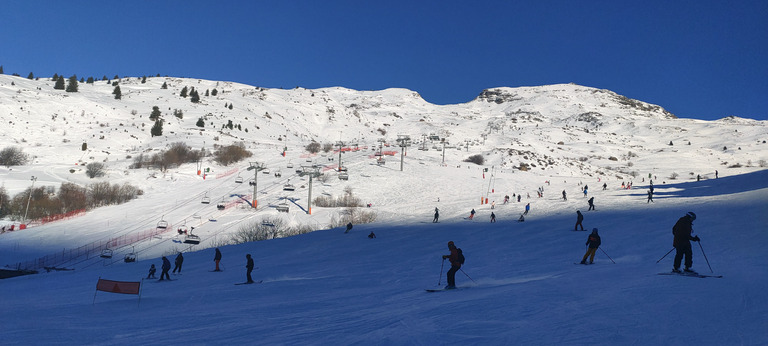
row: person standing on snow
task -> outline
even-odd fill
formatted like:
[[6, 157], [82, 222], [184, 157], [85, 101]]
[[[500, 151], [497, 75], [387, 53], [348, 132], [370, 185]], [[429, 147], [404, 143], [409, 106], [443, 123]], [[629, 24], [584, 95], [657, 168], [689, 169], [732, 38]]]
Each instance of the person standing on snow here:
[[525, 211], [524, 211], [523, 215], [527, 215], [530, 209], [530, 203], [527, 203], [525, 207]]
[[161, 276], [159, 280], [160, 281], [164, 280], [164, 278], [170, 280], [169, 271], [171, 269], [171, 265], [169, 259], [168, 261], [167, 257], [163, 256], [162, 259], [163, 265], [162, 263], [161, 270], [162, 268]]
[[220, 271], [219, 264], [222, 257], [222, 255], [219, 249], [220, 248], [215, 248], [215, 255], [214, 260], [216, 267], [214, 271]]
[[435, 211], [434, 217], [433, 219], [433, 223], [437, 223], [439, 219], [439, 210], [436, 206]]
[[594, 203], [594, 197], [591, 197], [588, 201], [589, 206], [588, 211], [593, 210], [595, 210]]
[[461, 265], [459, 258], [459, 251], [455, 245], [453, 241], [449, 241], [447, 245], [450, 251], [450, 254], [442, 256], [443, 260], [448, 259], [451, 264], [451, 269], [447, 273], [447, 281], [448, 285], [444, 289], [455, 289], [455, 276], [456, 272], [460, 269]]
[[157, 277], [155, 277], [156, 269], [156, 268], [154, 264], [151, 264], [147, 278], [148, 279], [153, 279]]
[[653, 193], [652, 189], [653, 188], [649, 189], [647, 194], [647, 196], [648, 194], [647, 203], [653, 202]]
[[252, 279], [251, 274], [254, 268], [254, 262], [250, 254], [246, 254], [247, 262], [246, 266], [247, 270], [247, 279], [246, 283], [255, 283]]
[[491, 219], [490, 222], [493, 223], [497, 222], [496, 221], [496, 217], [494, 213], [495, 212], [491, 212], [491, 217], [490, 215]]
[[181, 272], [182, 266], [184, 258], [183, 257], [182, 253], [180, 252], [175, 259], [175, 265], [173, 270], [172, 273], [176, 273], [177, 269], [180, 274]]
[[574, 228], [574, 231], [577, 231], [579, 226], [580, 228], [581, 226], [581, 231], [584, 231], [583, 225], [582, 224], [583, 220], [583, 216], [581, 212], [577, 210], [577, 221]]
[[593, 228], [592, 233], [588, 237], [588, 239], [585, 245], [589, 245], [587, 251], [583, 257], [581, 264], [586, 264], [586, 258], [590, 257], [589, 265], [593, 263], [593, 262], [596, 251], [601, 244], [601, 239], [598, 233], [598, 228]]
[[564, 201], [567, 201], [566, 192], [564, 189], [562, 192], [562, 196]]
[[353, 225], [350, 221], [346, 226], [346, 231], [343, 233], [348, 233], [353, 227]]
[[472, 220], [474, 216], [476, 213], [476, 212], [473, 208], [470, 213], [469, 219]]
[[688, 212], [687, 214], [679, 219], [673, 227], [673, 233], [674, 237], [673, 241], [673, 245], [676, 250], [676, 255], [674, 259], [674, 263], [673, 272], [682, 273], [679, 269], [684, 256], [685, 258], [685, 272], [695, 272], [690, 269], [692, 265], [692, 250], [690, 241], [700, 241], [699, 236], [691, 236], [692, 232], [692, 222], [696, 219], [696, 215], [692, 212]]

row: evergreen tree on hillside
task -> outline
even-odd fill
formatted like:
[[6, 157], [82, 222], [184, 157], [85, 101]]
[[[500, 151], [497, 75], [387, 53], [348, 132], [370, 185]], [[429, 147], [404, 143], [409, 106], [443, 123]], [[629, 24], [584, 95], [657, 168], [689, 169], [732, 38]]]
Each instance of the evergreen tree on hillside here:
[[105, 76], [107, 75], [103, 75], [102, 80], [103, 81], [109, 81], [107, 77]]
[[89, 77], [86, 82], [88, 84], [92, 84], [94, 83], [94, 79], [93, 77]]
[[86, 80], [82, 77], [81, 77], [79, 82], [82, 83], [86, 82], [84, 81]]
[[0, 65], [0, 74], [4, 74], [3, 67], [4, 66]]
[[232, 103], [230, 103], [228, 108], [231, 110], [233, 109], [233, 107]]
[[112, 94], [116, 95], [114, 97], [115, 99], [120, 100], [122, 95], [121, 90], [119, 86], [119, 85], [115, 87], [112, 93]]
[[207, 98], [210, 94], [209, 90], [207, 88], [206, 90], [205, 95]]
[[117, 75], [116, 75], [111, 79], [118, 80], [119, 80], [119, 76]]
[[161, 89], [167, 89], [168, 87], [166, 82], [164, 82], [161, 87]]
[[147, 83], [146, 82], [147, 77], [145, 76], [143, 76], [141, 80], [141, 83], [143, 84]]
[[27, 79], [32, 80], [34, 79], [34, 76], [32, 72], [31, 71], [27, 77]]
[[64, 90], [65, 88], [65, 82], [63, 77], [62, 76], [58, 76], [56, 80], [56, 82], [54, 86], [54, 89], [59, 90]]
[[204, 127], [204, 121], [202, 117], [200, 117], [196, 123], [196, 126], [200, 127]]
[[180, 93], [180, 96], [184, 98], [186, 98], [188, 95], [188, 89], [185, 85], [185, 87], [183, 87]]
[[217, 89], [214, 88], [211, 93], [212, 96], [217, 96], [218, 92]]
[[194, 103], [199, 103], [200, 99], [200, 98], [199, 94], [197, 90], [193, 90], [190, 95], [191, 97], [191, 102]]
[[152, 137], [157, 136], [162, 136], [163, 128], [162, 121], [158, 119], [159, 120], [156, 120], [152, 128], [151, 129], [151, 133]]
[[153, 106], [153, 111], [151, 112], [150, 119], [156, 122], [158, 121], [161, 115], [161, 113], [158, 106]]
[[58, 81], [59, 77], [57, 73], [55, 73], [52, 78], [51, 81]]
[[66, 87], [66, 91], [69, 92], [78, 92], [78, 81], [76, 75], [73, 75], [73, 76], [69, 78], [69, 81]]

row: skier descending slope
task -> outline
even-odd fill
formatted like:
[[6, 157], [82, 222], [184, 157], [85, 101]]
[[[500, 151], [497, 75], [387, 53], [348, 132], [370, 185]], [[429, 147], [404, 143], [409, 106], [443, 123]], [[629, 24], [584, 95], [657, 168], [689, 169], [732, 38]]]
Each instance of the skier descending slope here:
[[674, 260], [674, 265], [673, 272], [681, 273], [679, 269], [684, 256], [685, 258], [685, 272], [695, 272], [691, 269], [692, 263], [692, 250], [690, 241], [698, 241], [701, 239], [697, 236], [691, 236], [692, 232], [692, 222], [696, 219], [696, 215], [692, 212], [688, 212], [687, 214], [679, 219], [673, 227], [673, 234], [674, 236], [673, 245], [676, 250], [676, 254]]
[[447, 245], [450, 251], [450, 254], [442, 256], [443, 260], [449, 259], [451, 265], [451, 269], [447, 273], [447, 280], [448, 284], [445, 289], [455, 289], [455, 275], [457, 271], [461, 268], [461, 263], [459, 255], [459, 251], [455, 245], [453, 241], [449, 241]]
[[589, 264], [593, 263], [596, 250], [598, 249], [601, 244], [601, 239], [598, 233], [598, 228], [593, 228], [592, 232], [589, 236], [585, 245], [588, 245], [588, 249], [580, 263], [583, 264], [587, 264], [586, 261], [588, 257], [590, 257]]

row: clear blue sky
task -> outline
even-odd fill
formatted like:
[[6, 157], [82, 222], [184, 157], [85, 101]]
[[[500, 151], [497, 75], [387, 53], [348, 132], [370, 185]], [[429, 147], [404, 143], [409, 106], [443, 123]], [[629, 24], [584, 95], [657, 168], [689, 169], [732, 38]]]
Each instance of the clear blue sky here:
[[308, 88], [340, 86], [363, 91], [397, 87], [417, 91], [429, 102], [443, 104], [468, 102], [486, 88], [570, 83], [606, 89], [661, 106], [680, 117], [712, 120], [731, 115], [763, 120], [768, 119], [768, 1], [570, 1], [416, 1], [412, 0], [362, 1], [255, 1], [38, 1], [11, 0], [0, 3], [0, 61], [5, 73], [49, 77], [55, 73], [82, 77], [163, 75], [239, 82], [261, 87]]

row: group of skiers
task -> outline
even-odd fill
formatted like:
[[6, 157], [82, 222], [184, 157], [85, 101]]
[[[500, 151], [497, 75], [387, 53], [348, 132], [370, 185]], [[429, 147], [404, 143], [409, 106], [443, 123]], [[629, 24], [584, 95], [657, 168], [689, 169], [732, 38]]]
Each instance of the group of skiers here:
[[[161, 267], [162, 271], [158, 281], [170, 280], [169, 272], [171, 269], [171, 264], [169, 260], [166, 256], [161, 257], [162, 263]], [[250, 254], [246, 254], [246, 283], [254, 283], [251, 274], [254, 268], [254, 262]], [[181, 273], [182, 266], [184, 259], [183, 254], [180, 252], [176, 257], [174, 262], [175, 264], [172, 273]], [[215, 248], [215, 253], [214, 257], [215, 269], [211, 271], [218, 272], [223, 270], [220, 267], [220, 262], [223, 257], [219, 248]], [[156, 269], [155, 265], [151, 264], [147, 278], [148, 279], [155, 279]]]

